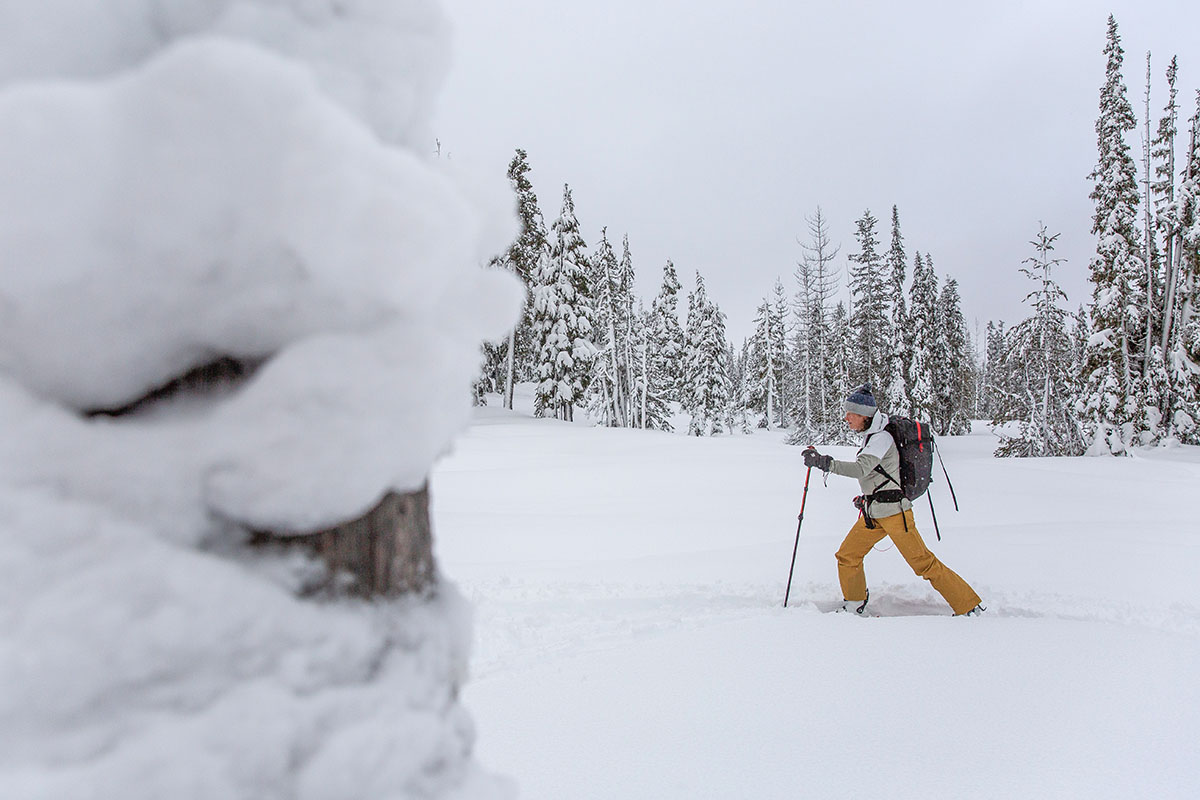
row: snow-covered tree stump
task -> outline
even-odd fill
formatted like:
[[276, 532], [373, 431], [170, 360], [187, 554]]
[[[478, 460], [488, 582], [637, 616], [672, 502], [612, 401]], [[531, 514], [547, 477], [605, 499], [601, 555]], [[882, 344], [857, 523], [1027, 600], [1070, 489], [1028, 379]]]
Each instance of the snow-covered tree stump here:
[[[481, 267], [518, 233], [511, 205], [479, 175], [437, 164], [427, 150], [437, 92], [448, 69], [450, 28], [437, 0], [215, 0], [207, 3], [99, 0], [85, 4], [23, 3], [18, 25], [0, 24], [0, 413], [0, 563], [5, 566], [0, 632], [0, 742], [21, 742], [21, 754], [0, 757], [0, 797], [365, 798], [495, 800], [513, 792], [474, 763], [472, 725], [458, 700], [471, 641], [465, 599], [434, 576], [426, 480], [470, 418], [469, 395], [481, 343], [507, 339], [525, 298], [519, 279]], [[350, 594], [366, 602], [318, 602]]]

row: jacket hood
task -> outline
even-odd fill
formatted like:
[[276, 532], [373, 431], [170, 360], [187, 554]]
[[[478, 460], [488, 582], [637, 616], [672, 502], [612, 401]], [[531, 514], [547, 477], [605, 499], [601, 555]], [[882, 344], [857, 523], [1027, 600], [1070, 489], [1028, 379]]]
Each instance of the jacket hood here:
[[861, 434], [865, 437], [883, 430], [888, 423], [889, 418], [884, 412], [877, 412], [872, 418], [870, 425]]

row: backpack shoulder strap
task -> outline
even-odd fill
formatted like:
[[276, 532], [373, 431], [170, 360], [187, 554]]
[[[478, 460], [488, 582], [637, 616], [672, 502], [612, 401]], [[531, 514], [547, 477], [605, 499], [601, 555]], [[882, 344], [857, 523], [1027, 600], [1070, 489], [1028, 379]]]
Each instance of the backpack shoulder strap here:
[[874, 471], [880, 473], [884, 478], [893, 483], [898, 487], [903, 488], [899, 481], [898, 481], [884, 469], [881, 464], [875, 466]]
[[[887, 432], [892, 440], [892, 447], [899, 449], [899, 445], [895, 435], [888, 431], [888, 425], [880, 429], [867, 434], [864, 441], [863, 447], [860, 452], [866, 448], [873, 436], [881, 432]], [[901, 483], [884, 469], [880, 463], [874, 467], [874, 471], [879, 473], [887, 480], [894, 484], [899, 488], [903, 488]], [[892, 423], [889, 420], [889, 427]]]

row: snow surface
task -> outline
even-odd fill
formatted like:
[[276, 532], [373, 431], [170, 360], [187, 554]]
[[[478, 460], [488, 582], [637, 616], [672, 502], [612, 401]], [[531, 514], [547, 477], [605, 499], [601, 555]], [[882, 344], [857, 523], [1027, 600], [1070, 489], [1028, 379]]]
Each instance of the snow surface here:
[[833, 553], [854, 519], [855, 482], [813, 473], [788, 609], [782, 607], [805, 473], [797, 448], [784, 446], [780, 432], [706, 439], [530, 419], [489, 406], [436, 470], [433, 491], [439, 561], [476, 607], [476, 645], [464, 701], [479, 727], [478, 758], [487, 767], [514, 777], [527, 800], [602, 798], [1107, 798], [1199, 796], [1200, 612], [1194, 589], [1200, 569], [1200, 523], [1185, 509], [1200, 477], [1200, 448], [1148, 450], [1132, 458], [994, 459], [995, 437], [977, 422], [974, 435], [940, 440], [962, 510], [956, 514], [939, 472], [932, 490], [944, 540], [936, 541], [925, 502], [916, 505], [917, 522], [934, 552], [978, 589], [989, 609], [982, 618], [952, 618], [948, 607], [884, 541], [865, 563], [878, 618], [860, 619], [827, 613], [839, 598]]
[[[468, 417], [481, 339], [501, 336], [518, 315], [522, 292], [511, 276], [479, 267], [516, 234], [511, 195], [500, 175], [489, 185], [433, 160], [425, 139], [429, 104], [444, 72], [446, 37], [435, 4], [413, 0], [41, 0], [0, 5], [0, 492], [0, 794], [5, 800], [94, 798], [255, 799], [497, 798], [511, 795], [507, 782], [481, 772], [471, 757], [474, 728], [459, 702], [469, 643], [469, 611], [451, 585], [441, 584], [427, 601], [321, 602], [296, 596], [314, 563], [245, 548], [247, 528], [299, 534], [360, 517], [388, 491], [417, 489]], [[245, 380], [178, 394], [121, 417], [88, 412], [122, 408], [221, 356], [258, 366]]]

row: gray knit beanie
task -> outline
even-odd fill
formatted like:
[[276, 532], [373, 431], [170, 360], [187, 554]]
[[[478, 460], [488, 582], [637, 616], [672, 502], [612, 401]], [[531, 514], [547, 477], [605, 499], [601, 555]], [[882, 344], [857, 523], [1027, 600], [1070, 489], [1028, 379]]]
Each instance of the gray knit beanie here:
[[870, 383], [861, 386], [851, 392], [845, 402], [845, 412], [854, 413], [866, 417], [873, 417], [877, 411], [877, 404], [873, 395]]

